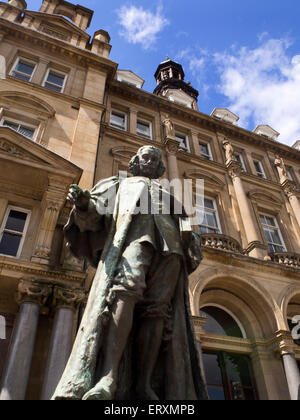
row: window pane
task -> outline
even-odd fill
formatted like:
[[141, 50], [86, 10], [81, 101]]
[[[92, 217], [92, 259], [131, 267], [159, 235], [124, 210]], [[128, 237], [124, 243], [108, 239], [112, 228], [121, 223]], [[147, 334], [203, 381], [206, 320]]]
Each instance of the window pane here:
[[111, 118], [110, 123], [119, 127], [125, 128], [125, 117], [124, 115], [113, 112], [111, 114]]
[[[224, 353], [226, 365], [226, 370], [230, 381], [233, 399], [235, 400], [239, 400], [254, 399], [253, 386], [250, 367], [250, 361], [248, 357], [236, 354], [232, 354]], [[253, 388], [245, 395], [245, 387]]]
[[214, 209], [214, 204], [213, 200], [205, 199], [204, 200], [204, 207], [207, 208]]
[[211, 306], [208, 306], [200, 310], [207, 316], [207, 320], [203, 328], [206, 332], [221, 335], [234, 337], [243, 338], [243, 335], [240, 328], [234, 319], [226, 312], [219, 308]]
[[6, 232], [4, 232], [0, 245], [0, 254], [3, 254], [11, 256], [17, 256], [18, 251], [20, 243], [22, 237], [18, 235], [14, 235]]
[[226, 400], [224, 392], [224, 388], [223, 387], [209, 386], [208, 384], [207, 391], [208, 389], [208, 394], [211, 401], [224, 401]]
[[31, 76], [33, 72], [34, 68], [34, 66], [30, 64], [20, 60], [17, 65], [15, 69], [15, 70], [19, 72], [24, 73], [27, 75]]
[[268, 242], [272, 243], [273, 242], [272, 240], [271, 231], [270, 233], [269, 229], [264, 228], [264, 230], [267, 241]]
[[139, 133], [145, 136], [150, 137], [150, 125], [146, 123], [138, 122], [137, 123], [137, 129], [138, 133]]
[[6, 126], [11, 128], [16, 131], [18, 131], [19, 125], [15, 123], [5, 120], [3, 123], [3, 126]]
[[218, 357], [216, 354], [210, 354], [204, 353], [203, 355], [203, 359], [207, 384], [212, 385], [222, 385], [223, 384], [221, 371], [219, 366]]
[[49, 84], [46, 82], [45, 84], [45, 88], [46, 87], [50, 89], [54, 90], [58, 92], [61, 92], [62, 91], [62, 87], [57, 86]]
[[209, 145], [205, 144], [200, 143], [200, 148], [202, 156], [203, 155], [208, 156], [210, 155], [208, 146]]
[[13, 76], [26, 81], [30, 81], [30, 76], [26, 76], [22, 74], [14, 72], [12, 74]]
[[207, 213], [207, 225], [211, 227], [217, 227], [217, 222], [216, 217], [214, 213]]
[[65, 77], [63, 76], [58, 75], [53, 72], [50, 71], [50, 72], [47, 78], [47, 82], [57, 85], [62, 87], [65, 79]]
[[274, 218], [266, 216], [265, 215], [266, 223], [267, 224], [270, 226], [274, 226], [274, 227], [276, 226]]
[[25, 213], [13, 210], [10, 210], [9, 216], [5, 227], [6, 230], [11, 230], [22, 233], [24, 229], [26, 220], [27, 218], [27, 214]]
[[17, 131], [24, 136], [29, 138], [33, 138], [34, 134], [34, 132], [35, 130], [31, 128], [23, 126], [20, 126], [19, 130]]

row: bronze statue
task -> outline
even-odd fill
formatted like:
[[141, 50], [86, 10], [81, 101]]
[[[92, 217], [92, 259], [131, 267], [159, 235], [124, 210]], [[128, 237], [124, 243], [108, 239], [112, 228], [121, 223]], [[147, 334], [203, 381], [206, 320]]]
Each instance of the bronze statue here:
[[[83, 191], [76, 185], [70, 188], [69, 200], [75, 204], [64, 232], [72, 252], [76, 257], [85, 257], [97, 269], [85, 311], [72, 353], [63, 376], [52, 399], [89, 400], [187, 400], [208, 399], [200, 368], [189, 308], [188, 281], [187, 275], [197, 267], [202, 259], [197, 235], [190, 232], [180, 234], [179, 221], [186, 216], [174, 214], [174, 199], [171, 195], [171, 214], [155, 214], [136, 211], [144, 196], [149, 197], [149, 203], [153, 205], [155, 187], [162, 188], [157, 180], [165, 171], [160, 150], [151, 146], [141, 147], [130, 163], [130, 170], [134, 176], [123, 180], [114, 177], [100, 181], [91, 192]], [[162, 204], [159, 197], [157, 203]]]

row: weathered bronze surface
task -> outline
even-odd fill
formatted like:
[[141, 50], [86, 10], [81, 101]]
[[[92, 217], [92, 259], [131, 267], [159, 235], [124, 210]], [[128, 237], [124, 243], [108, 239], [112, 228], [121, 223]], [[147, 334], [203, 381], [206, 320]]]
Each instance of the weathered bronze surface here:
[[181, 215], [174, 215], [174, 197], [169, 193], [165, 194], [171, 199], [171, 211], [167, 214], [155, 214], [148, 210], [145, 215], [138, 209], [145, 197], [149, 199], [149, 210], [155, 201], [158, 206], [162, 206], [161, 196], [154, 193], [157, 186], [161, 187], [157, 180], [165, 171], [159, 150], [149, 145], [140, 149], [130, 162], [130, 170], [134, 176], [123, 180], [113, 177], [99, 182], [91, 192], [83, 191], [77, 186], [72, 186], [68, 198], [75, 205], [64, 231], [72, 253], [78, 257], [85, 257], [97, 270], [90, 293], [88, 302], [68, 364], [52, 399], [89, 400], [187, 400], [208, 399], [201, 372], [189, 309], [188, 274], [200, 265], [201, 255], [199, 238], [191, 232], [180, 232], [180, 226], [187, 226], [179, 221], [185, 218], [184, 210]]

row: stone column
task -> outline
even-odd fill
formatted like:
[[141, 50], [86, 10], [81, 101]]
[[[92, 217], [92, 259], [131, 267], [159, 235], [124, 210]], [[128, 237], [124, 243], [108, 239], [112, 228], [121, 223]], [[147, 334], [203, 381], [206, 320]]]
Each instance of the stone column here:
[[171, 181], [175, 179], [180, 179], [179, 168], [178, 170], [177, 154], [179, 150], [179, 143], [176, 139], [166, 138], [165, 140], [165, 144], [167, 156], [168, 165], [169, 179]]
[[279, 341], [280, 353], [282, 358], [291, 400], [300, 400], [300, 374], [299, 370], [293, 349], [293, 342], [290, 331], [277, 331], [277, 338]]
[[83, 290], [70, 290], [60, 287], [55, 287], [53, 295], [56, 311], [51, 339], [50, 344], [42, 392], [41, 396], [41, 400], [50, 400], [53, 395], [66, 366], [72, 347], [72, 343], [74, 320], [74, 315], [79, 303], [85, 298], [85, 294]]
[[40, 226], [36, 246], [32, 260], [32, 261], [44, 264], [48, 264], [50, 259], [52, 240], [57, 223], [60, 211], [62, 208], [65, 201], [67, 192], [64, 186], [66, 181], [62, 182], [62, 178], [54, 176], [49, 176], [49, 185], [47, 190], [44, 195], [41, 207], [42, 218]]
[[258, 234], [258, 230], [250, 204], [244, 189], [242, 181], [240, 177], [242, 169], [239, 163], [234, 160], [230, 160], [232, 161], [227, 161], [226, 165], [227, 167], [234, 186], [236, 196], [243, 221], [247, 239], [248, 245], [247, 249], [248, 253], [251, 257], [258, 258], [262, 259], [267, 256], [267, 247], [263, 244], [262, 244]]
[[283, 188], [288, 198], [295, 215], [299, 227], [300, 229], [300, 205], [299, 200], [297, 194], [297, 189], [295, 183], [289, 180], [286, 180], [282, 185]]
[[19, 284], [18, 289], [18, 301], [20, 305], [20, 309], [14, 329], [12, 337], [7, 361], [4, 373], [0, 396], [0, 400], [25, 400], [26, 392], [30, 371], [36, 336], [40, 310], [40, 308], [46, 301], [51, 292], [51, 286], [40, 283], [22, 280]]

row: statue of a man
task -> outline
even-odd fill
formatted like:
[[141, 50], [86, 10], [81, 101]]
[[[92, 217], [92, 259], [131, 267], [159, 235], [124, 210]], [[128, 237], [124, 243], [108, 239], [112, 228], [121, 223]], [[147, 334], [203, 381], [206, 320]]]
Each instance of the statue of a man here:
[[282, 158], [278, 155], [277, 156], [276, 154], [274, 163], [277, 168], [280, 180], [281, 185], [282, 184], [289, 179], [288, 178], [286, 167], [284, 162]]
[[165, 128], [165, 137], [169, 139], [175, 139], [176, 137], [176, 135], [174, 125], [172, 121], [169, 117], [169, 115], [168, 114], [164, 120], [163, 119], [163, 124]]
[[[161, 195], [153, 192], [162, 190], [162, 186], [157, 180], [165, 171], [160, 150], [151, 146], [141, 147], [129, 164], [133, 177], [122, 179], [114, 177], [99, 182], [91, 192], [83, 191], [77, 186], [72, 186], [68, 198], [75, 205], [64, 233], [74, 256], [87, 258], [97, 269], [86, 308], [70, 358], [63, 376], [52, 399], [95, 400], [121, 399], [126, 400], [185, 400], [206, 399], [207, 395], [200, 368], [189, 308], [188, 280], [187, 275], [197, 267], [201, 260], [200, 246], [195, 234], [181, 236], [179, 226], [185, 226], [180, 221], [186, 214], [179, 216], [174, 213], [175, 198], [168, 193], [171, 200], [171, 211], [167, 214], [150, 211], [150, 205], [146, 212], [140, 210], [142, 201], [147, 196], [151, 205], [156, 199], [161, 208]], [[193, 264], [189, 266], [187, 254]]]

